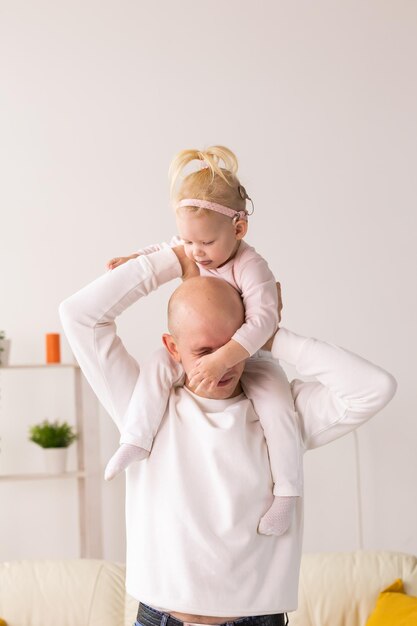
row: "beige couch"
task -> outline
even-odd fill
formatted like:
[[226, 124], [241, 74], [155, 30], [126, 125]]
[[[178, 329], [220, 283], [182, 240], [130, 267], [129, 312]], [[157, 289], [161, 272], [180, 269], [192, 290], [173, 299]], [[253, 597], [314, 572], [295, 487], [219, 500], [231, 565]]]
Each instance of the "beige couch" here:
[[[0, 563], [0, 616], [6, 620], [9, 626], [130, 626], [134, 623], [138, 602], [125, 594], [124, 585], [125, 567], [121, 564], [97, 560], [73, 560], [15, 561]], [[401, 553], [387, 552], [353, 552], [349, 553], [320, 553], [303, 555], [300, 575], [299, 606], [296, 612], [289, 614], [290, 626], [364, 626], [368, 616], [372, 610], [379, 592], [397, 578], [404, 579], [406, 593], [417, 596], [417, 557]]]

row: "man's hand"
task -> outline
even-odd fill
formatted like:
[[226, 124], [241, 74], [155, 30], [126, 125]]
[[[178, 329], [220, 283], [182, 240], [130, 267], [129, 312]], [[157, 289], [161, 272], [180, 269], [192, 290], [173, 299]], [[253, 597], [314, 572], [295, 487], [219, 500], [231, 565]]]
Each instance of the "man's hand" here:
[[[278, 318], [279, 324], [281, 321], [281, 312], [283, 307], [282, 302], [281, 290], [281, 286], [279, 282], [277, 282], [276, 285], [278, 297]], [[279, 326], [271, 338], [262, 346], [262, 350], [271, 351], [272, 346], [275, 336], [279, 329]]]
[[195, 262], [187, 257], [184, 250], [184, 246], [176, 246], [172, 248], [178, 259], [181, 265], [182, 271], [182, 281], [186, 280], [192, 277], [200, 275], [199, 269]]
[[207, 391], [213, 391], [222, 377], [227, 372], [228, 368], [225, 367], [223, 359], [219, 358], [215, 353], [200, 357], [196, 362], [195, 365], [188, 375], [189, 381], [189, 386], [194, 393], [197, 393], [202, 390]]

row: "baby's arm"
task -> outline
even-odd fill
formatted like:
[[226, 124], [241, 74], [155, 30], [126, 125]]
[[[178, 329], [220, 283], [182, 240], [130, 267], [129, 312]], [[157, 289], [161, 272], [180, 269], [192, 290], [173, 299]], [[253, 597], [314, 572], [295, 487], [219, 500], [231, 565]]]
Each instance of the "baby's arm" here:
[[279, 303], [276, 280], [265, 259], [249, 246], [239, 260], [235, 272], [236, 281], [241, 292], [245, 310], [245, 322], [234, 334], [232, 339], [244, 347], [251, 356], [261, 348], [277, 330], [280, 318], [279, 313]]
[[160, 250], [165, 247], [174, 247], [182, 244], [182, 240], [180, 239], [178, 235], [174, 235], [168, 244], [166, 242], [154, 244], [151, 245], [139, 250], [134, 254], [137, 256], [142, 255], [146, 255]]
[[228, 369], [252, 355], [266, 343], [277, 329], [279, 321], [278, 296], [275, 279], [267, 263], [252, 247], [248, 247], [235, 263], [235, 278], [241, 292], [245, 310], [245, 323], [235, 332], [230, 341], [212, 354], [201, 357], [190, 375], [190, 387], [194, 390], [199, 390], [199, 386], [204, 380], [204, 388], [211, 389], [215, 386]]
[[134, 253], [126, 257], [115, 257], [111, 259], [107, 262], [106, 267], [110, 270], [114, 269], [119, 266], [131, 259], [136, 258], [141, 255], [147, 255], [160, 250], [164, 248], [177, 246], [181, 245], [182, 241], [176, 234], [171, 239], [169, 243], [164, 242], [156, 244], [151, 245], [141, 249]]

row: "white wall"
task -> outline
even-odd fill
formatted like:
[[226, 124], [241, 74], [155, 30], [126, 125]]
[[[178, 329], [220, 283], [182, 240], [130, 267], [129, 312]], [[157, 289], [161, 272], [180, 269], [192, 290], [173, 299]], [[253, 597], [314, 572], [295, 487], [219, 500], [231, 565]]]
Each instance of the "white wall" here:
[[[358, 431], [363, 493], [364, 548], [417, 552], [416, 458], [415, 332], [416, 290], [415, 220], [417, 4], [404, 0], [261, 2], [224, 2], [103, 0], [0, 2], [1, 125], [0, 158], [1, 230], [0, 259], [1, 285], [0, 325], [12, 339], [11, 363], [42, 361], [44, 332], [61, 332], [57, 306], [65, 298], [104, 272], [107, 259], [130, 253], [146, 244], [168, 239], [175, 227], [168, 201], [167, 167], [177, 150], [221, 143], [233, 149], [239, 158], [241, 180], [256, 203], [247, 240], [265, 256], [282, 285], [284, 300], [283, 324], [294, 331], [341, 345], [390, 370], [399, 382], [398, 394], [387, 408]], [[305, 551], [357, 549], [354, 440], [350, 435], [306, 456]], [[140, 360], [157, 345], [164, 326], [166, 301], [174, 285], [169, 285], [120, 317], [117, 329], [133, 355]], [[124, 560], [124, 477], [103, 484], [105, 557]], [[8, 559], [27, 545], [27, 555], [67, 556], [65, 540], [30, 545], [31, 524], [9, 527], [3, 522], [0, 546], [8, 545]], [[102, 469], [118, 442], [116, 429], [102, 410]], [[20, 488], [0, 485], [0, 496], [23, 506], [26, 495]], [[68, 532], [65, 511], [55, 510], [55, 525]], [[0, 401], [0, 436], [6, 429]], [[70, 360], [68, 344], [64, 344], [63, 360]]]

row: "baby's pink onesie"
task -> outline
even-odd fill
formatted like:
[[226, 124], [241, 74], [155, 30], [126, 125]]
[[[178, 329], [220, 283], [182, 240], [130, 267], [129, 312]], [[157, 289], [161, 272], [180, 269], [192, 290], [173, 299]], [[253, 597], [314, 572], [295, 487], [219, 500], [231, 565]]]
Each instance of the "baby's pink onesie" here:
[[[302, 494], [301, 453], [295, 408], [288, 380], [284, 371], [276, 362], [272, 362], [269, 354], [260, 350], [276, 330], [278, 326], [278, 298], [275, 279], [265, 259], [242, 239], [235, 257], [219, 268], [209, 269], [197, 263], [201, 275], [224, 279], [240, 292], [245, 308], [245, 322], [231, 337], [247, 350], [251, 358], [247, 359], [241, 380], [244, 391], [253, 404], [264, 431], [269, 453], [272, 477], [274, 482], [273, 494], [280, 496], [296, 496]], [[175, 362], [163, 346], [143, 365], [125, 417], [126, 427], [121, 434], [120, 443], [136, 445], [150, 451], [166, 407], [171, 387], [176, 384], [182, 384], [185, 375], [182, 365]], [[156, 244], [138, 251], [138, 254], [151, 254], [164, 248], [182, 245], [182, 240], [175, 235], [169, 243]], [[167, 393], [161, 394], [161, 388]]]

